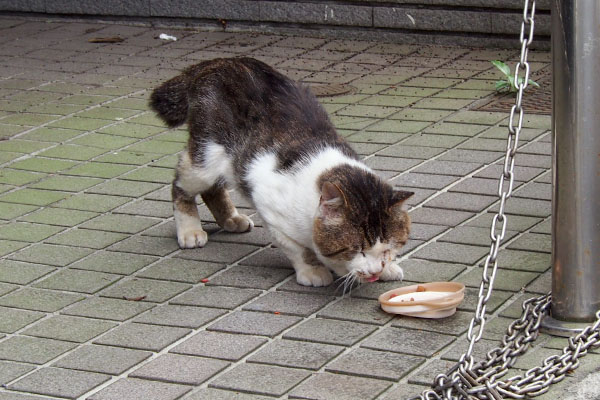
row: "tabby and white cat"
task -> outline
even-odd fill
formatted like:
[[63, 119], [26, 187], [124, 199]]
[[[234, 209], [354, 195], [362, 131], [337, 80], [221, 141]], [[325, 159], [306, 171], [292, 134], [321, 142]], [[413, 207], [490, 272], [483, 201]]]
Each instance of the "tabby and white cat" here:
[[326, 286], [333, 281], [332, 272], [351, 281], [401, 280], [403, 271], [394, 260], [400, 248], [407, 241], [410, 221], [401, 204], [414, 193], [394, 190], [363, 163], [343, 138], [338, 135], [326, 112], [308, 88], [286, 77], [260, 61], [250, 58], [213, 59], [193, 66], [155, 89], [149, 104], [171, 128], [188, 122], [190, 136], [187, 148], [180, 156], [172, 189], [178, 244], [183, 248], [201, 247], [208, 241], [198, 214], [195, 198], [199, 193], [221, 227], [230, 232], [246, 232], [254, 226], [249, 217], [239, 214], [229, 197], [227, 187], [236, 188], [251, 201], [277, 244], [292, 262], [298, 283], [307, 286]]

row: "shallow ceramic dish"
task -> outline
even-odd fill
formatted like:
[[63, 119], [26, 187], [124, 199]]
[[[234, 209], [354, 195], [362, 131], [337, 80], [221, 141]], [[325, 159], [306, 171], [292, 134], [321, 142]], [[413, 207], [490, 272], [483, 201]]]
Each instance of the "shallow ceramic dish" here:
[[456, 311], [456, 307], [463, 301], [465, 288], [464, 284], [457, 282], [431, 282], [403, 287], [391, 290], [384, 293], [379, 296], [379, 301], [383, 310], [389, 313], [404, 315], [423, 318], [444, 318], [453, 315]]

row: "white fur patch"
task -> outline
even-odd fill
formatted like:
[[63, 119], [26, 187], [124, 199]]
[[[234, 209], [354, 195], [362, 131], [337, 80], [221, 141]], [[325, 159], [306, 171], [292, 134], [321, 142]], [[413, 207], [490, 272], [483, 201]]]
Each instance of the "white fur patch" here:
[[174, 216], [176, 227], [178, 243], [181, 248], [190, 248], [201, 247], [205, 245], [207, 241], [207, 234], [203, 229], [200, 220], [196, 217], [181, 212], [175, 208], [174, 212]]
[[178, 169], [180, 174], [177, 185], [186, 192], [190, 194], [197, 194], [207, 190], [218, 181], [218, 179], [223, 178], [229, 183], [233, 181], [233, 166], [231, 158], [228, 156], [224, 147], [215, 143], [208, 143], [205, 150], [203, 163], [201, 166], [193, 165], [188, 152], [181, 153]]

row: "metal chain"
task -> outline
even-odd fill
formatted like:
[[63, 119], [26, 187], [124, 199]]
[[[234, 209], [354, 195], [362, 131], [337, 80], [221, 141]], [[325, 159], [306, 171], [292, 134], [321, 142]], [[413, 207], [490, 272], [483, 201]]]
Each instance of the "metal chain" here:
[[[490, 251], [484, 263], [476, 310], [468, 328], [467, 337], [469, 344], [468, 349], [460, 358], [458, 363], [446, 373], [437, 376], [432, 388], [413, 398], [420, 400], [444, 400], [484, 399], [491, 400], [509, 398], [520, 399], [540, 395], [549, 390], [550, 385], [563, 380], [567, 373], [576, 369], [579, 365], [579, 358], [587, 354], [589, 348], [600, 347], [600, 309], [596, 314], [596, 322], [568, 340], [568, 345], [564, 347], [562, 355], [553, 355], [544, 360], [543, 365], [528, 370], [524, 376], [516, 375], [504, 381], [500, 380], [514, 364], [518, 356], [526, 352], [532, 342], [537, 338], [542, 318], [548, 314], [551, 303], [551, 295], [547, 294], [537, 298], [532, 298], [524, 302], [522, 316], [511, 323], [502, 341], [502, 345], [488, 352], [486, 361], [475, 364], [472, 355], [475, 344], [480, 340], [484, 330], [486, 306], [491, 296], [497, 269], [497, 255], [506, 231], [507, 217], [504, 212], [506, 201], [512, 194], [514, 179], [514, 158], [516, 153], [524, 115], [522, 105], [523, 91], [528, 86], [530, 67], [527, 61], [528, 50], [533, 38], [534, 26], [535, 0], [529, 5], [529, 0], [525, 0], [520, 38], [521, 46], [520, 59], [515, 68], [514, 84], [518, 89], [516, 100], [511, 110], [508, 128], [509, 132], [503, 170], [499, 181], [498, 194], [500, 198], [500, 206], [492, 221], [490, 234], [491, 240]], [[526, 39], [526, 32], [530, 33]]]

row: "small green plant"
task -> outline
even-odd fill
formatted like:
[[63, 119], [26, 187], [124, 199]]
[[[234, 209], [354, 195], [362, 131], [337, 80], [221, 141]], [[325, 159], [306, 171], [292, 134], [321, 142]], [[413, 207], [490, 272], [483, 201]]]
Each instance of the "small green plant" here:
[[[490, 62], [495, 66], [501, 71], [505, 78], [498, 80], [495, 84], [495, 89], [500, 92], [504, 91], [509, 92], [514, 92], [518, 91], [518, 87], [514, 84], [514, 77], [511, 73], [510, 67], [503, 62], [498, 60]], [[539, 84], [529, 78], [528, 84], [540, 88]], [[523, 77], [519, 77], [519, 84], [523, 83]]]

